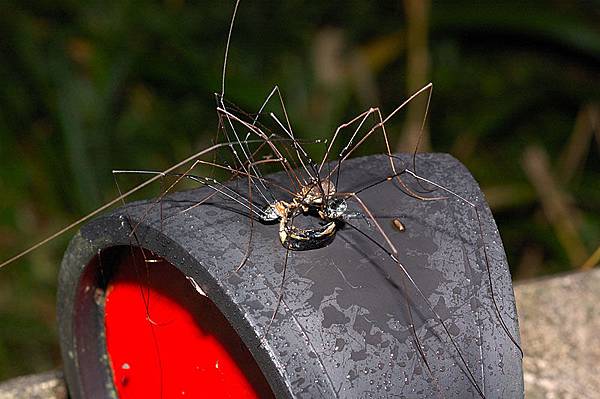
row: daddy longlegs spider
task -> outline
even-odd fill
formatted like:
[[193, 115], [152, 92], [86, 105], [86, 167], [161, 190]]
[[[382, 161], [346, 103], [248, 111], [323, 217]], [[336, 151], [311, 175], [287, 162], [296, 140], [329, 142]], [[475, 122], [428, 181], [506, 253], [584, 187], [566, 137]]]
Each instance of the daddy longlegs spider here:
[[[483, 242], [483, 234], [479, 211], [474, 203], [453, 191], [417, 174], [415, 155], [413, 153], [413, 169], [396, 167], [396, 163], [399, 159], [391, 153], [388, 136], [384, 125], [409, 102], [418, 95], [427, 92], [429, 101], [432, 85], [427, 85], [414, 94], [384, 119], [379, 108], [371, 108], [336, 129], [322, 160], [317, 166], [293, 135], [281, 93], [276, 85], [270, 93], [254, 118], [243, 118], [224, 103], [225, 62], [222, 91], [217, 97], [217, 110], [221, 119], [221, 126], [232, 151], [236, 168], [198, 160], [190, 169], [202, 163], [226, 169], [238, 175], [244, 175], [248, 180], [247, 198], [237, 192], [235, 201], [247, 209], [251, 226], [255, 219], [263, 223], [279, 222], [278, 236], [286, 251], [276, 305], [265, 330], [265, 337], [274, 321], [284, 296], [284, 285], [290, 252], [316, 249], [328, 245], [334, 238], [338, 230], [345, 226], [357, 231], [386, 253], [390, 260], [397, 264], [408, 281], [425, 302], [436, 320], [442, 327], [461, 361], [470, 383], [481, 397], [485, 397], [484, 393], [442, 318], [397, 257], [398, 250], [359, 194], [382, 184], [397, 182], [400, 191], [421, 201], [442, 201], [451, 197], [461, 201], [474, 210]], [[386, 146], [390, 169], [390, 174], [353, 192], [337, 192], [343, 162], [373, 134], [382, 131]], [[246, 141], [251, 134], [263, 139], [272, 151], [272, 158], [265, 160], [279, 163], [289, 179], [289, 189], [284, 189], [291, 198], [287, 200], [277, 199], [268, 187], [272, 182], [267, 183], [256, 167], [262, 162], [255, 159]], [[273, 113], [268, 114], [291, 141], [289, 149], [282, 141], [272, 142], [274, 135], [265, 133], [257, 124], [258, 118], [272, 98], [278, 98], [284, 117], [284, 123]], [[369, 220], [376, 229], [377, 235], [384, 243], [362, 231], [350, 221], [357, 213], [347, 213], [347, 200], [355, 201], [360, 207], [364, 218]], [[341, 131], [357, 125], [338, 157], [338, 161], [326, 173], [323, 168], [330, 154], [334, 143]], [[410, 176], [422, 187], [425, 183], [444, 194], [440, 198], [418, 193], [404, 182], [403, 177]], [[298, 228], [293, 221], [301, 215], [313, 215], [324, 224], [316, 228]], [[496, 315], [502, 327], [516, 347], [520, 348], [503, 320], [495, 298], [491, 276], [488, 270], [488, 278]], [[188, 170], [177, 178], [188, 178], [208, 186], [215, 191], [232, 199], [230, 195], [215, 187], [218, 182], [207, 183], [206, 178], [190, 174]], [[411, 325], [416, 347], [429, 373], [435, 378], [413, 324]], [[376, 117], [376, 124], [359, 136], [362, 127], [366, 125], [370, 117]], [[240, 270], [249, 258], [252, 237], [250, 235], [247, 252], [236, 271]], [[256, 191], [263, 201], [262, 207], [253, 203], [252, 190]], [[394, 219], [395, 228], [404, 230], [404, 226], [398, 219]], [[487, 251], [484, 245], [485, 264], [489, 268]], [[237, 129], [249, 131], [245, 136], [239, 134]], [[407, 305], [410, 319], [413, 315]]]
[[[147, 171], [114, 170], [115, 177], [124, 174], [152, 174], [152, 178], [123, 193], [118, 185], [119, 197], [18, 255], [0, 264], [0, 268], [23, 256], [75, 226], [120, 202], [137, 190], [166, 177], [174, 177], [175, 181], [148, 207], [148, 212], [168, 201], [167, 195], [185, 178], [210, 189], [211, 193], [182, 212], [201, 205], [214, 196], [231, 200], [247, 212], [250, 228], [246, 253], [234, 272], [241, 272], [251, 255], [254, 222], [278, 224], [278, 237], [285, 250], [285, 254], [276, 303], [269, 321], [265, 326], [263, 338], [267, 339], [268, 333], [283, 302], [286, 277], [291, 251], [317, 250], [330, 244], [342, 229], [355, 231], [386, 254], [388, 260], [396, 265], [401, 276], [405, 294], [409, 285], [416, 292], [447, 336], [460, 361], [457, 367], [461, 368], [478, 396], [485, 397], [484, 388], [480, 386], [472, 368], [464, 358], [446, 323], [398, 257], [399, 250], [362, 197], [363, 193], [384, 185], [393, 185], [406, 196], [422, 202], [460, 201], [472, 209], [476, 217], [479, 238], [484, 244], [484, 235], [479, 211], [476, 203], [437, 183], [416, 173], [416, 147], [412, 159], [412, 171], [401, 158], [392, 153], [385, 124], [414, 98], [425, 93], [428, 97], [427, 108], [432, 94], [432, 85], [428, 84], [415, 93], [385, 117], [378, 108], [371, 108], [338, 127], [327, 144], [323, 158], [318, 164], [313, 161], [293, 132], [280, 90], [275, 85], [254, 117], [249, 117], [225, 101], [225, 80], [229, 47], [239, 0], [235, 6], [228, 36], [223, 66], [222, 89], [220, 94], [216, 94], [220, 131], [224, 134], [225, 140], [195, 154], [162, 172]], [[368, 138], [381, 133], [385, 142], [387, 162], [391, 170], [383, 176], [353, 191], [340, 191], [340, 177], [347, 160]], [[238, 178], [247, 180], [247, 193], [243, 192], [230, 184], [192, 173], [200, 164], [229, 172], [232, 180]], [[483, 252], [495, 314], [504, 331], [522, 355], [521, 349], [505, 323], [495, 297], [487, 250], [483, 243]], [[280, 119], [272, 111], [268, 115], [282, 134], [273, 134], [258, 121], [265, 116], [264, 111], [273, 99], [277, 100], [284, 118]], [[426, 355], [413, 322], [410, 326], [415, 348], [432, 379], [437, 383], [436, 373]], [[261, 166], [278, 164], [287, 178], [287, 185], [263, 177]], [[354, 129], [335, 161], [329, 160], [334, 144], [345, 131]], [[202, 160], [201, 157], [211, 154], [215, 156], [219, 150], [229, 150], [231, 159], [229, 163]], [[144, 214], [141, 220], [131, 221], [132, 246], [144, 247], [135, 233], [138, 225], [146, 218]], [[298, 227], [296, 220], [309, 215], [320, 224], [316, 227]], [[363, 218], [375, 233], [367, 233], [352, 221]], [[149, 268], [155, 259], [143, 251], [145, 267]], [[161, 324], [151, 318], [147, 297], [145, 297], [147, 316], [150, 323]], [[410, 187], [405, 180], [408, 176], [417, 183], [418, 188]], [[405, 298], [408, 315], [413, 319], [409, 298]], [[400, 219], [393, 219], [393, 226], [405, 228]], [[359, 210], [351, 210], [348, 202], [356, 204]], [[192, 164], [180, 173], [179, 168]], [[159, 223], [168, 222], [161, 217]], [[281, 193], [277, 196], [274, 189]], [[288, 198], [281, 196], [282, 191]]]

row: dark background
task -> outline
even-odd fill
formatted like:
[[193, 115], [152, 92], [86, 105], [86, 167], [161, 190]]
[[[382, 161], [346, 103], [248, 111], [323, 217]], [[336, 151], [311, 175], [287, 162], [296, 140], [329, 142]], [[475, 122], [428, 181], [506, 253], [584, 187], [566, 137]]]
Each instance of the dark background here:
[[[227, 98], [248, 112], [255, 112], [274, 84], [281, 86], [295, 132], [303, 138], [330, 137], [337, 126], [371, 106], [380, 106], [386, 114], [429, 80], [435, 83], [424, 149], [450, 153], [466, 164], [481, 185], [496, 217], [515, 280], [579, 269], [598, 263], [592, 256], [600, 241], [600, 1], [493, 2], [355, 1], [344, 2], [248, 1], [240, 5], [229, 60]], [[160, 2], [126, 1], [108, 5], [103, 2], [53, 1], [3, 2], [0, 6], [0, 261], [9, 257], [116, 196], [111, 169], [163, 169], [211, 143], [217, 124], [213, 93], [219, 91], [224, 48], [233, 3], [220, 1], [195, 3], [173, 0]], [[59, 362], [55, 324], [54, 296], [58, 264], [71, 233], [0, 271], [0, 378], [51, 368]], [[424, 114], [422, 98], [390, 122], [387, 129], [395, 149], [413, 151], [415, 128]], [[376, 140], [360, 154], [383, 152], [382, 142]], [[136, 181], [122, 181], [126, 188]]]

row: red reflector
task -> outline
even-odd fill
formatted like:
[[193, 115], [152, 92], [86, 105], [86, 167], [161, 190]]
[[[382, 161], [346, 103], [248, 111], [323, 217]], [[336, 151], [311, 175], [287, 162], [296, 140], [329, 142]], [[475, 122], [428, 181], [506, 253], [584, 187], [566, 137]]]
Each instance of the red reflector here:
[[[143, 398], [264, 398], [274, 397], [266, 380], [246, 346], [211, 300], [199, 293], [179, 270], [165, 261], [144, 264], [140, 252], [136, 252], [137, 266], [128, 258], [120, 264], [107, 290], [105, 316], [107, 350], [111, 361], [115, 386], [120, 399]], [[146, 319], [149, 313], [151, 323]]]

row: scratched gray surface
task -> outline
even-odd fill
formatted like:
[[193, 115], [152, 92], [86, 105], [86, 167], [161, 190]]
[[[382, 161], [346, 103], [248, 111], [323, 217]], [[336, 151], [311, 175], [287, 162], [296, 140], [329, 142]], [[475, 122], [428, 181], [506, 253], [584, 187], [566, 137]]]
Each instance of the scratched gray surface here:
[[[398, 258], [439, 315], [443, 318], [467, 363], [463, 363], [425, 301], [384, 251], [349, 227], [338, 232], [332, 244], [322, 249], [290, 253], [283, 304], [267, 338], [261, 343], [259, 338], [270, 319], [276, 303], [285, 253], [277, 237], [278, 226], [254, 223], [251, 255], [245, 267], [237, 274], [231, 273], [244, 257], [250, 229], [246, 213], [230, 201], [214, 197], [211, 202], [184, 213], [179, 212], [198, 200], [207, 189], [175, 193], [163, 202], [162, 232], [158, 208], [149, 213], [139, 231], [143, 246], [168, 260], [194, 279], [223, 312], [250, 348], [278, 396], [304, 398], [363, 398], [376, 397], [421, 398], [461, 398], [480, 397], [468, 379], [467, 366], [487, 398], [523, 397], [522, 367], [518, 351], [502, 328], [494, 309], [475, 214], [469, 206], [454, 198], [436, 201], [422, 201], [403, 195], [393, 183], [385, 183], [361, 193], [361, 197], [399, 251]], [[519, 339], [513, 293], [502, 244], [490, 212], [475, 181], [460, 163], [447, 154], [422, 154], [416, 163], [420, 174], [456, 192], [481, 206], [485, 244], [488, 249], [493, 284], [502, 316], [514, 336]], [[99, 218], [82, 229], [71, 246], [63, 268], [77, 268], [72, 264], [84, 264], [102, 247], [128, 243], [129, 227], [117, 213]], [[346, 161], [337, 191], [354, 191], [390, 173], [386, 156], [374, 156]], [[431, 374], [416, 350], [414, 337], [409, 328], [409, 305]], [[351, 221], [378, 242], [385, 242], [372, 224], [359, 219]], [[127, 207], [131, 217], [140, 217], [148, 208], [146, 204], [132, 204]], [[407, 228], [402, 233], [393, 229], [391, 220], [398, 217]], [[359, 211], [359, 205], [352, 201], [350, 208]], [[62, 321], [63, 329], [70, 329], [68, 321]]]

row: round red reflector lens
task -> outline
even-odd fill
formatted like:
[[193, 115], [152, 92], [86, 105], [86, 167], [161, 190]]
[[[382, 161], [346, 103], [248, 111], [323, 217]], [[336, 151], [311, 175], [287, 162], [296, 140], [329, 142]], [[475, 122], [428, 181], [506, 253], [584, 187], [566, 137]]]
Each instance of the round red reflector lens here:
[[115, 387], [120, 399], [145, 398], [174, 398], [179, 397], [202, 398], [268, 398], [274, 396], [264, 376], [244, 343], [211, 300], [197, 291], [191, 282], [175, 267], [161, 259], [148, 263], [143, 261], [142, 254], [138, 251], [118, 265], [117, 269], [107, 289], [105, 311], [106, 344], [112, 368]]

